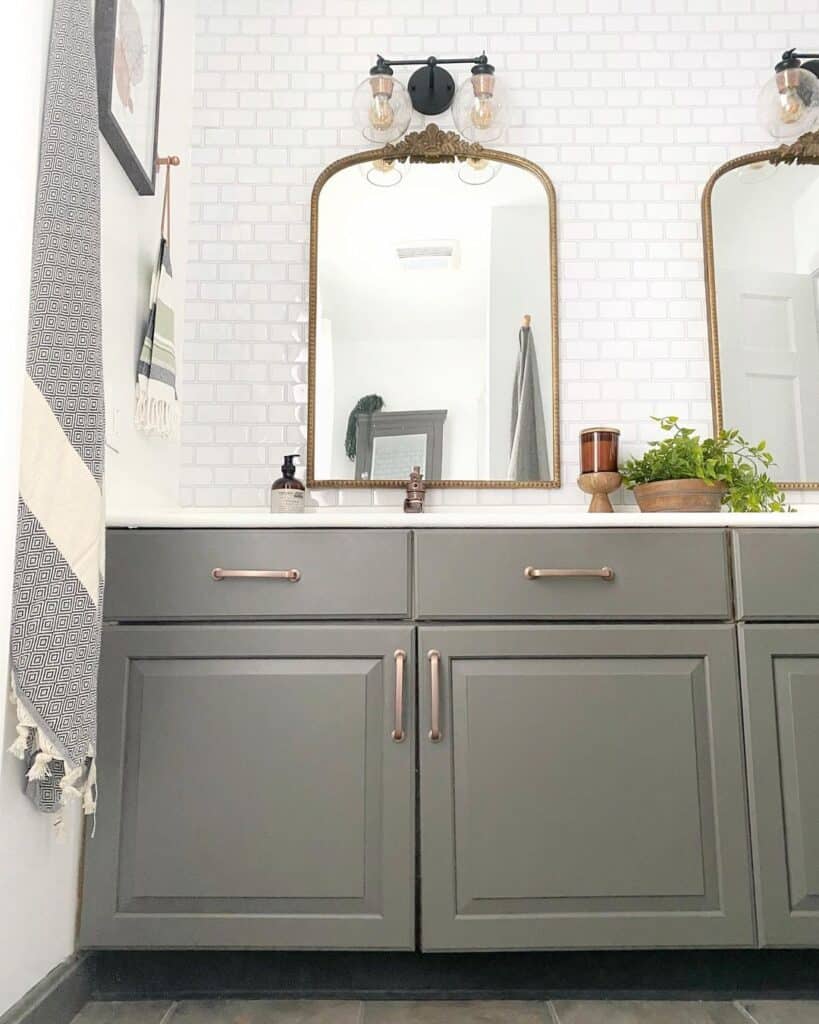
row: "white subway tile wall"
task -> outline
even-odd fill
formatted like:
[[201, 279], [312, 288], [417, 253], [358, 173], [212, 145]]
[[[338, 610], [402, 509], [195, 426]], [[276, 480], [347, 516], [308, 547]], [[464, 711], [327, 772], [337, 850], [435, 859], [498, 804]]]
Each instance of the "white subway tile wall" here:
[[[503, 146], [543, 165], [556, 185], [558, 201], [560, 301], [562, 489], [431, 492], [430, 503], [575, 504], [585, 500], [576, 487], [578, 429], [603, 423], [621, 427], [624, 454], [636, 451], [657, 433], [649, 417], [673, 412], [704, 432], [711, 428], [700, 212], [700, 193], [713, 170], [727, 158], [772, 144], [756, 122], [757, 94], [779, 53], [789, 46], [815, 48], [819, 42], [818, 0], [198, 0], [191, 233], [185, 353], [182, 504], [201, 506], [263, 506], [285, 452], [306, 450], [306, 321], [310, 191], [322, 166], [364, 145], [352, 123], [351, 95], [376, 56], [472, 55], [484, 49], [512, 89], [513, 122]], [[397, 491], [345, 490], [314, 495], [324, 504], [396, 504]]]

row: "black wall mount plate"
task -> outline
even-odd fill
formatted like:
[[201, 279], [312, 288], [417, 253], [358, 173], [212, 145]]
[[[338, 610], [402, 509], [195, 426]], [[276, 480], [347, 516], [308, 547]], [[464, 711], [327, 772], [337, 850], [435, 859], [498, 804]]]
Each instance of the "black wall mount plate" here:
[[444, 68], [437, 64], [420, 66], [411, 76], [408, 85], [409, 95], [414, 109], [425, 115], [432, 116], [440, 114], [449, 108], [455, 96], [455, 84], [452, 75]]

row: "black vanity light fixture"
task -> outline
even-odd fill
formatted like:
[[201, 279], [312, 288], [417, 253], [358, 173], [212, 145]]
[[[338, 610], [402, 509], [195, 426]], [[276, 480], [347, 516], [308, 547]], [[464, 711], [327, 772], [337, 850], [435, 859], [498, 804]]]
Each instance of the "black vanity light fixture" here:
[[[389, 60], [379, 55], [367, 78], [358, 87], [354, 95], [354, 110], [364, 137], [373, 142], [388, 143], [397, 140], [408, 128], [413, 108], [423, 115], [436, 116], [451, 108], [456, 126], [463, 136], [473, 141], [488, 142], [499, 138], [506, 126], [508, 106], [503, 85], [496, 79], [495, 70], [484, 53], [477, 57], [409, 59]], [[471, 75], [458, 88], [444, 64], [472, 64]], [[406, 87], [395, 77], [393, 68], [403, 66], [416, 67]]]
[[780, 61], [775, 65], [773, 78], [769, 80], [761, 90], [758, 103], [759, 121], [775, 139], [792, 140], [815, 127], [819, 119], [819, 53], [802, 53], [791, 49], [784, 52]]

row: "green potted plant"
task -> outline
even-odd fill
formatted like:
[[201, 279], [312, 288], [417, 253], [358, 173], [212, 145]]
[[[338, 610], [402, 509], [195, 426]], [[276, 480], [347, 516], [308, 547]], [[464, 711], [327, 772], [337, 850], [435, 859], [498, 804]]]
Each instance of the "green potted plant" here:
[[700, 438], [693, 429], [680, 426], [676, 416], [652, 417], [670, 437], [651, 442], [648, 449], [641, 457], [628, 460], [622, 470], [623, 481], [626, 487], [634, 490], [639, 507], [643, 512], [676, 511], [718, 511], [724, 503], [731, 512], [785, 511], [787, 507], [784, 495], [767, 474], [767, 469], [775, 462], [764, 440], [753, 446], [735, 430], [723, 430], [714, 438]]

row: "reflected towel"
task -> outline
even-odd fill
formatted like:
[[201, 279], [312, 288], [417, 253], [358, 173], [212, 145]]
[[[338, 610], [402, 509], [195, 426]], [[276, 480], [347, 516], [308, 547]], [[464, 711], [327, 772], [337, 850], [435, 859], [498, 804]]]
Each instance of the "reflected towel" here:
[[521, 327], [519, 334], [519, 351], [515, 374], [512, 399], [510, 456], [507, 475], [509, 480], [524, 481], [548, 480], [550, 476], [546, 431], [537, 360], [533, 336], [530, 327]]

